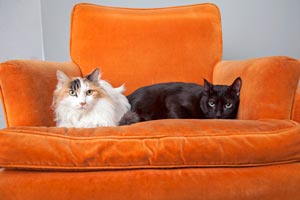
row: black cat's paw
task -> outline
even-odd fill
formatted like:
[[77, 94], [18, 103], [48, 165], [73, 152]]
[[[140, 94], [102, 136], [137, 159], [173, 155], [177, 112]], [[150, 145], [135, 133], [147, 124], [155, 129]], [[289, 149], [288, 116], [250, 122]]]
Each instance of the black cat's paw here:
[[128, 112], [124, 114], [124, 115], [121, 119], [119, 123], [120, 126], [124, 125], [128, 125], [142, 121], [140, 119], [140, 118], [137, 113], [132, 111], [128, 111]]

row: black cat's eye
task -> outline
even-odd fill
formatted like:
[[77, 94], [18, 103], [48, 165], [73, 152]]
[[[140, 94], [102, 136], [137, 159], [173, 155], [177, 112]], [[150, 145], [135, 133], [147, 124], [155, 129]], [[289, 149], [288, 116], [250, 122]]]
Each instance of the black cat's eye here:
[[224, 105], [225, 109], [230, 109], [232, 107], [232, 103], [228, 102]]
[[69, 95], [72, 96], [76, 96], [76, 91], [74, 90], [69, 90]]
[[213, 100], [209, 100], [208, 105], [211, 107], [215, 107], [215, 102]]
[[87, 90], [86, 93], [87, 97], [88, 96], [92, 95], [94, 91], [92, 90]]

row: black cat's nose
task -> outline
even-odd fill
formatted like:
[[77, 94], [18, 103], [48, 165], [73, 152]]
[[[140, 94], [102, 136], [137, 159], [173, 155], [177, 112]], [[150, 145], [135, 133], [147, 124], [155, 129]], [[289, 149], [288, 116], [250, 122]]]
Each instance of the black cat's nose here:
[[219, 110], [216, 114], [216, 118], [219, 119], [222, 117], [221, 111], [220, 113]]

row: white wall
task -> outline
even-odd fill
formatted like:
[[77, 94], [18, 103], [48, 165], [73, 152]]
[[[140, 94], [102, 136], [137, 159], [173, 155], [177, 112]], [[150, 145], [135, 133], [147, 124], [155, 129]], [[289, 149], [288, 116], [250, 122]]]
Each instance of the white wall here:
[[282, 55], [290, 56], [296, 58], [300, 58], [300, 11], [300, 1], [294, 0], [253, 0], [249, 1], [233, 0], [221, 0], [216, 3], [220, 6], [222, 17], [224, 50], [223, 59], [241, 59], [265, 56]]
[[[197, 0], [174, 0], [170, 1], [162, 0], [86, 0], [86, 2], [110, 6], [127, 7], [160, 7], [193, 4], [198, 3], [209, 2], [217, 4], [221, 10], [223, 33], [223, 59], [243, 59], [257, 57], [276, 55], [286, 55], [296, 58], [300, 58], [300, 1], [296, 0], [253, 0], [249, 1], [233, 0], [209, 0], [205, 1]], [[0, 62], [10, 59], [42, 59], [54, 61], [65, 61], [70, 60], [69, 53], [69, 40], [70, 16], [73, 5], [84, 1], [74, 0], [63, 1], [61, 0], [0, 0]], [[0, 128], [4, 127], [3, 114], [0, 114]]]
[[0, 0], [0, 62], [10, 59], [43, 59], [43, 44], [42, 33], [41, 10], [41, 5], [39, 0]]

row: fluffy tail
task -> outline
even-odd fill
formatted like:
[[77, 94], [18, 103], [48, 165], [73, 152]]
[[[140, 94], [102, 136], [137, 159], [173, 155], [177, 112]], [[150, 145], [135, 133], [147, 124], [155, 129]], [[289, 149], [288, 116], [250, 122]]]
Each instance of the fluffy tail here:
[[124, 114], [124, 115], [121, 119], [119, 123], [119, 125], [129, 125], [135, 123], [142, 121], [141, 120], [137, 113], [132, 111], [128, 111], [128, 112]]

